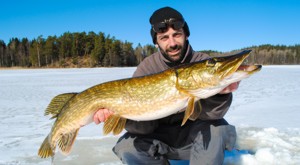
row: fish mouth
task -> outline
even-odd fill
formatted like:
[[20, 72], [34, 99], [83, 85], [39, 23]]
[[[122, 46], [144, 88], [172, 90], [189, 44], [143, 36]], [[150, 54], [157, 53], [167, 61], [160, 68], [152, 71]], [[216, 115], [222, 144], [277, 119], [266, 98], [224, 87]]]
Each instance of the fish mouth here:
[[245, 50], [241, 52], [240, 53], [229, 56], [221, 57], [217, 57], [212, 59], [215, 64], [213, 64], [218, 66], [218, 72], [222, 79], [223, 78], [228, 77], [234, 73], [237, 72], [244, 72], [250, 75], [260, 70], [263, 67], [260, 65], [243, 65], [244, 60], [248, 57], [251, 51], [252, 50]]
[[247, 72], [249, 75], [257, 72], [261, 70], [262, 66], [263, 65], [240, 65], [236, 71], [237, 72]]

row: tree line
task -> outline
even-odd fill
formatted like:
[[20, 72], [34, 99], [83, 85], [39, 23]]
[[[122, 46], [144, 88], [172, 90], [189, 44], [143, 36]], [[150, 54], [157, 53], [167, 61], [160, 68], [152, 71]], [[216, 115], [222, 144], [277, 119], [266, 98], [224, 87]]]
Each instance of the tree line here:
[[215, 57], [218, 56], [225, 56], [227, 55], [236, 53], [241, 51], [242, 50], [252, 50], [250, 55], [245, 61], [245, 63], [257, 64], [270, 65], [293, 65], [300, 64], [300, 45], [296, 44], [292, 46], [279, 45], [275, 45], [265, 44], [266, 45], [254, 46], [248, 47], [237, 50], [230, 51], [225, 53], [211, 50], [207, 50], [201, 51]]
[[105, 66], [103, 67], [120, 66], [135, 66], [141, 62], [146, 56], [155, 52], [156, 50], [155, 46], [151, 45], [142, 46], [140, 43], [135, 49], [131, 42], [124, 42], [101, 32], [97, 34], [94, 32], [85, 33], [87, 32], [76, 32], [74, 33], [66, 32], [59, 37], [55, 36], [48, 36], [47, 38], [43, 38], [43, 36], [39, 36], [31, 41], [26, 38], [19, 39], [15, 38], [10, 39], [9, 43], [7, 44], [2, 40], [0, 40], [0, 67], [78, 67], [98, 67]]
[[290, 65], [300, 64], [300, 45], [289, 46], [281, 45], [277, 45], [273, 46], [273, 45], [266, 44], [266, 45], [257, 46], [253, 46], [245, 49], [251, 49], [253, 50], [251, 56], [247, 59], [249, 63], [255, 63], [267, 65]]
[[[19, 39], [17, 38], [12, 38], [7, 45], [3, 40], [0, 40], [0, 67], [102, 67], [125, 66], [136, 66], [147, 56], [157, 51], [156, 47], [153, 45], [147, 45], [143, 46], [139, 43], [134, 49], [132, 43], [126, 41], [124, 42], [101, 32], [97, 34], [94, 32], [76, 32], [74, 33], [66, 32], [59, 37], [55, 36], [49, 36], [46, 38], [39, 36], [31, 41], [26, 38]], [[248, 63], [254, 63], [267, 65], [296, 64], [300, 64], [300, 44], [291, 46], [279, 45], [264, 45], [247, 47], [242, 49], [251, 49], [252, 51], [251, 56], [245, 61]], [[213, 56], [220, 56], [234, 53], [241, 50], [234, 50], [226, 53], [209, 50], [205, 50], [201, 51]]]

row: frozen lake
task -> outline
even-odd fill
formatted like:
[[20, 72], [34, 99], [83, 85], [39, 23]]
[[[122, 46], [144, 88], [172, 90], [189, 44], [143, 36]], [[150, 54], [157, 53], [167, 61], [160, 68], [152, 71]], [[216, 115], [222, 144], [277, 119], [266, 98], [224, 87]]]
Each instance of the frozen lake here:
[[[253, 151], [254, 154], [245, 154], [240, 157], [226, 160], [224, 164], [263, 164], [300, 164], [300, 101], [299, 97], [300, 89], [300, 66], [264, 66], [260, 72], [247, 79], [243, 80], [240, 85], [239, 90], [234, 93], [234, 98], [233, 103], [229, 111], [225, 117], [228, 122], [237, 127], [238, 135], [237, 148]], [[50, 130], [53, 120], [49, 120], [49, 116], [44, 116], [44, 111], [51, 99], [58, 94], [70, 92], [79, 92], [94, 85], [107, 81], [124, 78], [131, 77], [135, 68], [103, 68], [81, 69], [34, 69], [12, 70], [0, 70], [0, 165], [26, 164], [29, 165], [37, 164], [42, 165], [50, 164], [51, 159], [41, 159], [37, 156], [37, 152], [42, 142]], [[111, 152], [112, 147], [118, 138], [110, 135], [102, 137], [102, 125], [91, 124], [79, 130], [79, 134], [72, 151], [69, 156], [56, 155], [54, 162], [58, 164], [122, 164]]]

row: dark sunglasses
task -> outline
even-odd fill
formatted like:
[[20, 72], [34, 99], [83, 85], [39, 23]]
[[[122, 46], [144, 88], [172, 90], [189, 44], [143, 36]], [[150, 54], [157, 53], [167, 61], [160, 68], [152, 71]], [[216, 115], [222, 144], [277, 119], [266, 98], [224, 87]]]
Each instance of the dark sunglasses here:
[[172, 27], [174, 30], [178, 30], [182, 28], [183, 28], [185, 21], [183, 20], [177, 20], [173, 18], [168, 19], [170, 20], [166, 20], [162, 22], [157, 23], [152, 25], [152, 29], [157, 33], [163, 33], [167, 31], [168, 29], [168, 27]]

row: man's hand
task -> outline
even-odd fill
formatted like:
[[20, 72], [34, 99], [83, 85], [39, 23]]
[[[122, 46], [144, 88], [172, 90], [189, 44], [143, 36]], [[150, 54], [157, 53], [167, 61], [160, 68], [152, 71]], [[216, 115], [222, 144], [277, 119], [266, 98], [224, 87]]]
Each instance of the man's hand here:
[[100, 122], [105, 122], [109, 116], [113, 114], [113, 112], [107, 109], [103, 108], [101, 109], [100, 109], [97, 111], [95, 113], [93, 117], [94, 123], [97, 124], [102, 123]]
[[238, 88], [240, 82], [241, 81], [237, 82], [231, 84], [222, 90], [219, 94], [226, 94], [236, 91]]

